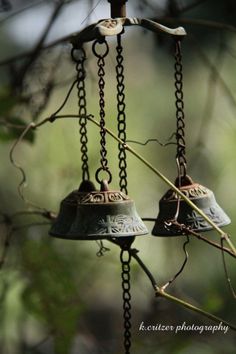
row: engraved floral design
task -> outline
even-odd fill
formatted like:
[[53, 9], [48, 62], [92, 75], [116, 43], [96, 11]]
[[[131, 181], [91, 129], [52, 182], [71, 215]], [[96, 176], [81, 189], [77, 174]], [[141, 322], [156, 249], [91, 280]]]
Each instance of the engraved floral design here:
[[104, 192], [92, 192], [85, 194], [84, 193], [79, 196], [78, 199], [78, 203], [84, 204], [88, 204], [93, 203], [91, 204], [107, 203], [120, 202], [118, 201], [130, 200], [130, 198], [123, 193], [118, 191], [108, 191]]
[[99, 219], [97, 223], [96, 233], [101, 234], [118, 234], [116, 233], [124, 234], [128, 234], [128, 233], [132, 234], [142, 232], [147, 232], [147, 231], [144, 225], [139, 217], [132, 216], [132, 217], [125, 215], [119, 214], [121, 215], [106, 215], [106, 219], [102, 218]]
[[[191, 227], [194, 229], [206, 228], [210, 227], [208, 222], [201, 216], [193, 210], [192, 213], [187, 215], [187, 224], [192, 226]], [[214, 207], [211, 207], [210, 209], [204, 210], [205, 214], [215, 223], [219, 225], [220, 224], [223, 222], [221, 215], [221, 213], [219, 209]]]
[[[205, 196], [211, 192], [210, 190], [209, 190], [205, 187], [204, 186], [195, 184], [190, 186], [180, 188], [180, 190], [186, 197], [191, 198], [200, 198]], [[165, 196], [161, 199], [165, 201], [176, 200], [178, 199], [178, 196], [176, 192], [171, 190], [170, 190], [164, 195]]]

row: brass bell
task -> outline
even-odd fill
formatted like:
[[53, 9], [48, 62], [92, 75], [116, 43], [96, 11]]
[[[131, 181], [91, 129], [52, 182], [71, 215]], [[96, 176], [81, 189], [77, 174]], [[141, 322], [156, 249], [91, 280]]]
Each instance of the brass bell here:
[[129, 237], [147, 234], [148, 230], [137, 213], [134, 202], [128, 196], [121, 192], [109, 190], [107, 181], [103, 180], [101, 183], [101, 190], [96, 192], [95, 188], [89, 191], [84, 191], [83, 186], [77, 191], [72, 192], [62, 201], [58, 218], [50, 230], [50, 234], [53, 236], [66, 239], [87, 240], [109, 239], [110, 238], [116, 240], [120, 238]]
[[[171, 228], [171, 223], [170, 221], [176, 218], [179, 224], [183, 224], [196, 232], [204, 232], [212, 229], [212, 226], [200, 215], [188, 205], [186, 201], [179, 197], [175, 191], [170, 188], [161, 199], [159, 202], [159, 212], [151, 235], [158, 236], [178, 236], [183, 234], [182, 229]], [[189, 176], [181, 177], [181, 185], [178, 186], [178, 179], [176, 179], [176, 185], [184, 195], [185, 195], [200, 209], [218, 226], [221, 227], [227, 225], [231, 222], [229, 218], [217, 203], [213, 192], [207, 188], [197, 183], [193, 182]]]

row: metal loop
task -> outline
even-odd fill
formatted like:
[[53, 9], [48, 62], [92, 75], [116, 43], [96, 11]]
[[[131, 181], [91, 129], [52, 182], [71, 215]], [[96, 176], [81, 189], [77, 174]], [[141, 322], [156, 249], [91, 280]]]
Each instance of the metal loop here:
[[81, 60], [85, 60], [86, 59], [86, 55], [85, 51], [83, 47], [77, 48], [73, 47], [71, 51], [71, 54], [72, 60], [76, 62], [77, 63], [81, 61]]
[[122, 263], [122, 264], [126, 265], [127, 263], [128, 265], [131, 259], [131, 255], [129, 251], [130, 250], [122, 249], [121, 253], [120, 254], [120, 259]]
[[[106, 179], [108, 183], [109, 184], [112, 180], [112, 175], [109, 169], [108, 170], [108, 166], [107, 168], [100, 167], [96, 172], [95, 176], [96, 180], [99, 184], [101, 184], [102, 180]], [[102, 171], [107, 173], [108, 175], [108, 179], [106, 178], [101, 178], [100, 180], [99, 175], [101, 171], [102, 173]]]
[[[109, 52], [109, 47], [107, 41], [105, 40], [102, 42], [98, 40], [94, 41], [94, 42], [92, 46], [92, 50], [94, 54], [97, 58], [105, 58]], [[97, 50], [97, 45], [100, 45], [100, 49], [102, 44], [105, 44], [105, 49], [103, 53], [99, 53]]]

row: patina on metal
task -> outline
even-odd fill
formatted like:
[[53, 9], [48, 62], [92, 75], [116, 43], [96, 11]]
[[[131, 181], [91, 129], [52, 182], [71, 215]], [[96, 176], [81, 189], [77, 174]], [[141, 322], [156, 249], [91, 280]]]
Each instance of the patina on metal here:
[[92, 191], [96, 191], [95, 185], [91, 181], [85, 180], [80, 185], [79, 189], [73, 191], [62, 200], [60, 204], [60, 210], [58, 215], [49, 232], [50, 235], [56, 237], [66, 239], [70, 239], [69, 235], [71, 227], [76, 217], [77, 207], [79, 200], [90, 192]]
[[[186, 231], [183, 232], [181, 228], [172, 227], [172, 220], [178, 221], [179, 224], [183, 224], [192, 230], [198, 232], [210, 231], [213, 227], [201, 216], [190, 207], [186, 202], [186, 201], [179, 197], [176, 192], [171, 189], [169, 189], [161, 199], [159, 203], [159, 212], [151, 235], [158, 236], [177, 236], [186, 234]], [[209, 217], [217, 226], [221, 227], [230, 224], [230, 219], [218, 204], [212, 191], [198, 183], [193, 182], [189, 176], [186, 176], [185, 179], [182, 178], [180, 187], [179, 184], [179, 178], [176, 179], [176, 184], [182, 193], [188, 197], [191, 201]]]
[[172, 36], [180, 38], [186, 36], [186, 30], [182, 27], [170, 28], [152, 20], [148, 19], [139, 18], [133, 17], [124, 17], [122, 16], [118, 18], [112, 18], [100, 20], [96, 23], [94, 23], [86, 27], [81, 31], [74, 34], [70, 40], [74, 47], [81, 47], [81, 43], [97, 40], [103, 40], [107, 36], [115, 36], [122, 33], [126, 26], [138, 26], [146, 29], [151, 31], [155, 33], [163, 33], [168, 34]]
[[[187, 197], [214, 222], [217, 226], [221, 227], [230, 223], [230, 219], [216, 202], [213, 192], [207, 188], [193, 181], [187, 174], [186, 144], [185, 139], [185, 123], [183, 85], [182, 58], [181, 47], [181, 42], [179, 38], [175, 39], [175, 69], [174, 73], [175, 83], [175, 87], [176, 127], [176, 160], [178, 172], [178, 176], [176, 179], [175, 184], [183, 194]], [[178, 196], [179, 195], [170, 188], [161, 199], [159, 203], [159, 212], [152, 233], [155, 236], [173, 236], [186, 235], [186, 227], [198, 233], [211, 230], [212, 226], [200, 215], [184, 200]]]
[[88, 184], [92, 191], [87, 192], [84, 190], [88, 181], [84, 181], [83, 185], [79, 191], [73, 191], [61, 202], [61, 206], [58, 218], [50, 230], [50, 235], [60, 238], [82, 240], [92, 240], [107, 239], [111, 238], [115, 240], [119, 238], [143, 235], [147, 234], [148, 230], [137, 213], [134, 202], [126, 195], [119, 191], [113, 191], [109, 190], [107, 181], [103, 180], [101, 183], [101, 191], [96, 191], [92, 184]]

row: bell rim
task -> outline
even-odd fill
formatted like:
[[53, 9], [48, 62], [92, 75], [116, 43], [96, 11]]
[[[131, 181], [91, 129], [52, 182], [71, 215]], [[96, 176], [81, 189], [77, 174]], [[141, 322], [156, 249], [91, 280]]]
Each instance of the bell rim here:
[[[181, 233], [181, 229], [179, 233], [174, 234], [167, 230], [164, 226], [165, 219], [161, 219], [157, 217], [153, 228], [151, 232], [152, 236], [166, 237], [170, 237], [185, 236], [185, 234]], [[215, 222], [217, 226], [221, 228], [222, 227], [228, 226], [231, 222], [231, 220], [227, 214], [219, 207], [221, 211], [223, 214], [222, 221], [218, 223]], [[206, 220], [207, 224], [207, 225], [200, 228], [200, 229], [196, 227], [192, 227], [191, 230], [200, 234], [202, 232], [213, 231], [214, 229]], [[185, 223], [186, 226], [190, 226], [189, 223]], [[203, 210], [206, 215], [207, 215], [207, 212]], [[162, 231], [163, 230], [165, 231], [163, 232], [159, 232], [158, 230]], [[180, 223], [181, 225], [181, 220]], [[159, 227], [157, 226], [160, 225]]]
[[148, 235], [148, 230], [144, 231], [137, 232], [133, 233], [118, 233], [120, 234], [116, 236], [116, 234], [112, 233], [106, 233], [99, 235], [94, 233], [92, 234], [81, 234], [77, 236], [72, 234], [62, 235], [55, 233], [50, 230], [49, 233], [50, 236], [56, 238], [58, 238], [66, 240], [82, 240], [87, 241], [91, 240], [92, 241], [106, 239], [104, 240], [117, 239], [115, 240], [122, 238], [134, 237], [139, 236]]

